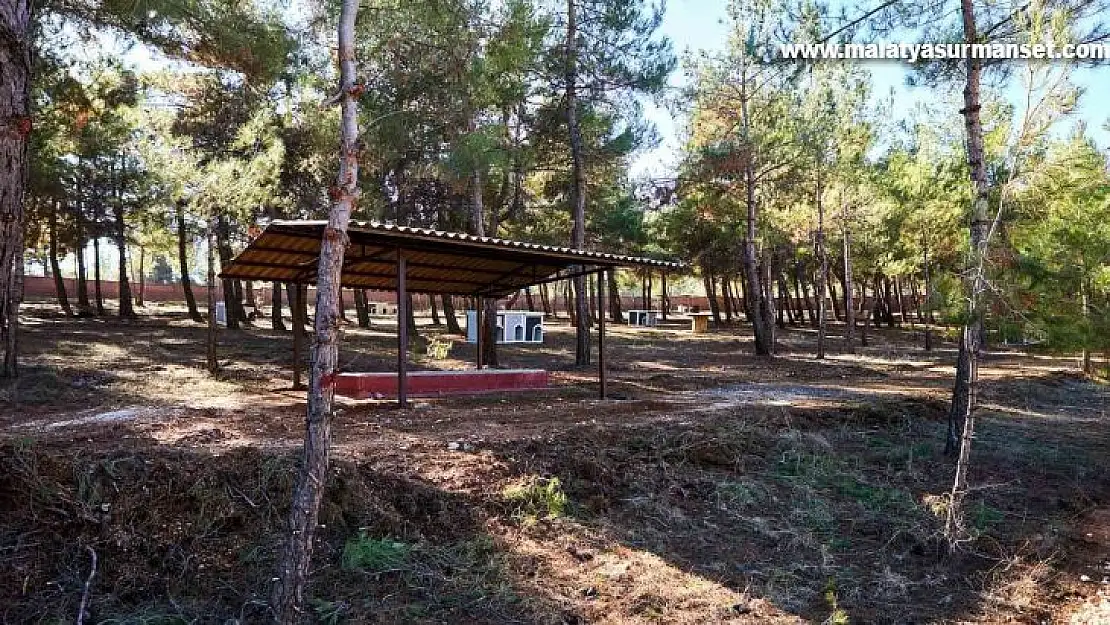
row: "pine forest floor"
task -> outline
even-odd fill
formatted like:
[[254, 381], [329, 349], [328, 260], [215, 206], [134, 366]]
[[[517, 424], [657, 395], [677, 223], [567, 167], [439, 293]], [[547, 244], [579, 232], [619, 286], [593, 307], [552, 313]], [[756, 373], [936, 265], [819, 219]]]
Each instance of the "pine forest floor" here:
[[[385, 402], [338, 399], [332, 465], [314, 557], [309, 621], [325, 623], [1110, 623], [1110, 388], [1075, 375], [1075, 359], [995, 347], [982, 366], [981, 410], [964, 513], [969, 539], [952, 555], [941, 533], [953, 463], [942, 454], [955, 350], [950, 342], [922, 352], [919, 333], [909, 328], [875, 330], [869, 347], [844, 355], [837, 326], [825, 361], [814, 359], [815, 332], [807, 327], [782, 331], [780, 356], [768, 361], [752, 356], [750, 332], [743, 325], [694, 336], [679, 322], [652, 330], [609, 326], [610, 400], [597, 401], [594, 369], [573, 368], [573, 333], [564, 319], [549, 322], [546, 345], [500, 348], [502, 365], [551, 369], [554, 388], [541, 392], [418, 400], [402, 411]], [[146, 306], [136, 321], [64, 318], [52, 305], [31, 303], [22, 309], [23, 376], [0, 387], [0, 623], [73, 623], [95, 552], [98, 566], [88, 589], [92, 623], [267, 623], [265, 604], [302, 442], [305, 394], [290, 390], [291, 335], [261, 327], [219, 333], [222, 373], [214, 379], [204, 371], [204, 325], [191, 323], [177, 306]], [[346, 370], [387, 371], [396, 367], [393, 320], [380, 318], [367, 330], [347, 326], [340, 355]], [[446, 359], [413, 358], [414, 368], [462, 368], [473, 359], [473, 348], [456, 337]], [[425, 338], [443, 333], [422, 325]]]

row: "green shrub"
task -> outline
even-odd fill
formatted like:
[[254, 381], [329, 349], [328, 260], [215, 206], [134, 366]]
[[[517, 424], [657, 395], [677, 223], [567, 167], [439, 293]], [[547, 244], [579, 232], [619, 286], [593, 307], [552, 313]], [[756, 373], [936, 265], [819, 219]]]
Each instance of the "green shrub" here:
[[347, 570], [358, 570], [373, 574], [395, 569], [403, 565], [407, 560], [412, 550], [412, 546], [406, 543], [387, 539], [370, 537], [364, 531], [360, 531], [357, 537], [349, 538], [344, 547], [342, 555], [342, 569]]
[[427, 356], [433, 360], [444, 360], [448, 357], [453, 346], [453, 341], [446, 339], [434, 338], [427, 344]]
[[310, 602], [313, 609], [320, 623], [327, 625], [337, 625], [342, 622], [349, 606], [344, 602], [335, 602], [314, 598]]
[[542, 518], [557, 518], [564, 514], [568, 500], [557, 477], [550, 478], [531, 478], [523, 483], [507, 487], [503, 492], [503, 497], [513, 508], [512, 516], [515, 518], [533, 521]]
[[1003, 514], [1001, 510], [978, 501], [972, 511], [972, 524], [976, 531], [981, 533], [998, 523], [1003, 519]]

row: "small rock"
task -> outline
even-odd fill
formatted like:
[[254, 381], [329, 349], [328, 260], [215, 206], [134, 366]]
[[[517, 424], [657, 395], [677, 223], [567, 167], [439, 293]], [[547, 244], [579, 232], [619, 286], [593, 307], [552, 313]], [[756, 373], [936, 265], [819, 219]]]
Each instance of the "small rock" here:
[[1081, 577], [1079, 578], [1081, 582], [1089, 582], [1091, 579], [1088, 575], [1084, 574], [1079, 576]]

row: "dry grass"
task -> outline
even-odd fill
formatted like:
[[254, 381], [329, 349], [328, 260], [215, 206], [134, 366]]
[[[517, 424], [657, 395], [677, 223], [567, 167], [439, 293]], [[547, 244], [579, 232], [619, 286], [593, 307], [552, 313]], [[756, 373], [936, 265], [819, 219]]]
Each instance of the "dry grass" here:
[[[1064, 362], [1024, 356], [997, 356], [984, 369], [987, 383], [966, 516], [975, 536], [963, 552], [950, 556], [939, 537], [951, 467], [940, 453], [951, 350], [930, 355], [914, 350], [897, 330], [876, 332], [872, 349], [818, 363], [809, 356], [810, 332], [785, 333], [787, 350], [773, 365], [745, 355], [748, 336], [738, 331], [691, 337], [676, 329], [613, 329], [613, 402], [594, 401], [591, 372], [573, 369], [569, 329], [554, 324], [545, 347], [504, 349], [507, 365], [553, 368], [557, 388], [532, 395], [423, 401], [409, 412], [372, 402], [346, 402], [334, 421], [336, 463], [325, 501], [311, 589], [313, 618], [324, 623], [417, 622], [553, 623], [977, 622], [1098, 622], [1105, 603], [1097, 593], [1110, 560], [1107, 389], [1053, 369]], [[288, 336], [260, 330], [221, 333], [223, 372], [215, 379], [202, 372], [202, 330], [169, 308], [135, 323], [64, 320], [32, 306], [27, 325], [27, 374], [0, 394], [0, 622], [68, 622], [75, 613], [92, 546], [102, 562], [91, 595], [98, 622], [259, 622], [278, 545], [303, 426], [303, 398], [289, 391]], [[381, 322], [370, 331], [348, 328], [342, 360], [351, 369], [388, 369], [393, 363], [390, 327]], [[419, 366], [464, 367], [473, 347], [456, 341], [447, 354], [419, 360]], [[360, 546], [368, 559], [357, 567], [343, 557]]]

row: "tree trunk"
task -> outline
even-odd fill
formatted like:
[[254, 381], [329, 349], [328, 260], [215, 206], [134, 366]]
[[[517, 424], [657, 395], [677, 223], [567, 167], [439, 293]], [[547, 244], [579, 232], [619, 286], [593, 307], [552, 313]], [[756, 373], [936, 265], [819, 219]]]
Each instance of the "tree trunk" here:
[[873, 293], [873, 298], [872, 317], [875, 329], [878, 329], [883, 321], [887, 319], [888, 310], [886, 306], [882, 280], [881, 276], [875, 276], [872, 287]]
[[49, 239], [49, 260], [52, 274], [54, 279], [56, 294], [59, 305], [67, 317], [72, 317], [73, 313], [68, 300], [64, 279], [61, 274], [58, 258], [57, 230], [58, 226], [58, 202], [51, 199], [51, 205]]
[[[407, 326], [408, 334], [410, 341], [419, 337], [418, 328], [415, 319], [415, 315], [413, 307], [413, 293], [407, 293], [406, 298], [406, 306], [404, 320]], [[402, 312], [398, 309], [398, 316]]]
[[274, 331], [285, 332], [286, 328], [284, 324], [282, 311], [283, 307], [282, 302], [282, 283], [273, 281], [271, 295], [271, 326]]
[[139, 283], [136, 301], [136, 305], [140, 307], [145, 307], [145, 261], [146, 255], [144, 246], [140, 245], [139, 250], [139, 264], [137, 276]]
[[[789, 289], [784, 272], [778, 272], [777, 275], [778, 298], [781, 300], [780, 305], [780, 310], [785, 311], [785, 321], [792, 325], [797, 325], [795, 306], [790, 296]], [[785, 327], [781, 322], [779, 327]], [[783, 318], [780, 314], [780, 320]]]
[[[1087, 268], [1083, 266], [1083, 275], [1080, 282], [1081, 308], [1085, 329], [1089, 329], [1090, 323], [1091, 310], [1089, 292], [1090, 294], [1090, 287]], [[1090, 376], [1093, 372], [1091, 352], [1089, 345], [1089, 337], [1084, 335], [1084, 343], [1081, 354], [1080, 363], [1081, 370], [1084, 374]]]
[[218, 370], [218, 364], [216, 348], [216, 337], [218, 326], [216, 316], [216, 281], [215, 258], [215, 231], [217, 227], [215, 216], [211, 215], [209, 219], [207, 231], [207, 323], [206, 350], [206, 362], [208, 370], [211, 374], [216, 374]]
[[900, 324], [905, 324], [907, 321], [907, 317], [905, 309], [905, 300], [903, 296], [903, 292], [900, 278], [896, 276], [893, 280], [894, 295], [898, 305], [898, 318]]
[[610, 319], [615, 323], [623, 323], [623, 315], [621, 298], [617, 282], [615, 270], [606, 271], [606, 277], [608, 285], [607, 289], [609, 302], [609, 309]]
[[740, 292], [740, 287], [738, 287], [738, 282], [735, 278], [735, 276], [732, 276], [728, 278], [727, 277], [729, 294], [732, 298], [732, 305], [738, 321], [739, 321], [741, 313], [745, 315], [745, 320], [748, 320], [747, 315], [744, 311], [745, 304]]
[[[983, 314], [981, 298], [986, 287], [983, 264], [985, 259], [989, 233], [989, 209], [990, 187], [985, 160], [984, 140], [980, 114], [980, 85], [982, 66], [981, 59], [970, 57], [966, 61], [966, 78], [962, 113], [965, 121], [967, 159], [973, 190], [973, 200], [970, 227], [970, 246], [965, 285], [965, 295], [967, 303], [966, 319], [961, 339], [949, 418], [949, 435], [946, 446], [947, 453], [953, 452], [955, 431], [960, 433], [958, 458], [949, 503], [945, 530], [952, 546], [963, 528], [961, 503], [966, 489], [966, 479], [975, 424], [974, 420], [979, 360], [983, 330]], [[978, 43], [978, 35], [973, 0], [960, 0], [964, 42]]]
[[493, 298], [481, 298], [482, 315], [483, 319], [481, 330], [483, 334], [481, 347], [482, 351], [482, 363], [488, 368], [499, 368], [500, 364], [498, 359], [497, 340], [497, 300]]
[[921, 302], [921, 298], [916, 279], [914, 279], [909, 281], [910, 298], [914, 309], [914, 318], [917, 323], [925, 323], [925, 317], [922, 310]]
[[746, 306], [745, 297], [743, 293], [742, 280], [738, 280], [736, 275], [729, 277], [729, 289], [733, 296], [733, 307], [737, 317], [738, 323], [742, 314], [744, 321], [750, 321], [746, 311]]
[[124, 205], [122, 194], [122, 188], [125, 171], [125, 164], [121, 161], [119, 170], [114, 170], [113, 178], [117, 197], [113, 203], [115, 227], [115, 235], [118, 252], [119, 267], [118, 278], [118, 317], [129, 319], [135, 316], [127, 269], [126, 242], [126, 229]]
[[843, 263], [843, 280], [845, 311], [845, 349], [850, 353], [854, 352], [854, 348], [856, 317], [856, 311], [854, 299], [854, 285], [851, 258], [850, 232], [847, 225], [846, 217], [843, 227], [842, 247]]
[[715, 280], [709, 272], [703, 268], [703, 282], [708, 302], [712, 315], [714, 326], [719, 327], [722, 320], [718, 301], [715, 290]]
[[32, 125], [30, 116], [31, 48], [33, 38], [29, 30], [31, 6], [30, 0], [8, 0], [0, 10], [0, 123], [4, 126], [0, 131], [0, 162], [4, 163], [0, 177], [0, 349], [3, 355], [0, 377], [15, 377], [18, 373], [18, 315], [22, 292], [24, 197], [28, 167], [28, 140]]
[[464, 334], [458, 322], [454, 305], [451, 296], [447, 295], [442, 295], [442, 304], [447, 330], [450, 334]]
[[[668, 285], [667, 274], [664, 270], [661, 275], [660, 302], [660, 307], [661, 317], [663, 321], [666, 321], [671, 311], [671, 305]], [[607, 273], [610, 274], [614, 273], [614, 270]]]
[[354, 291], [354, 296], [357, 322], [359, 327], [364, 328], [370, 328], [370, 322], [368, 302], [366, 291], [357, 287]]
[[[745, 318], [748, 322], [752, 322], [752, 312], [750, 308], [750, 298], [746, 290], [745, 281], [739, 276], [734, 280], [739, 290], [739, 307], [744, 311]], [[778, 316], [781, 320], [781, 315]]]
[[763, 296], [763, 310], [762, 314], [767, 331], [770, 350], [770, 355], [774, 355], [776, 348], [776, 327], [774, 323], [776, 312], [776, 302], [774, 297], [771, 277], [775, 271], [772, 252], [766, 246], [764, 250], [762, 283], [765, 290]]
[[789, 300], [782, 300], [782, 295], [785, 292], [783, 279], [781, 275], [780, 275], [776, 284], [777, 288], [777, 296], [781, 301], [777, 307], [776, 324], [779, 329], [785, 329], [787, 321], [786, 317], [791, 312], [788, 304]]
[[[983, 316], [980, 299], [985, 287], [983, 268], [988, 235], [989, 181], [987, 176], [980, 111], [981, 60], [968, 57], [963, 113], [965, 121], [967, 158], [973, 190], [973, 201], [970, 228], [970, 250], [965, 288], [968, 305], [966, 319], [961, 338], [949, 418], [949, 429], [946, 445], [946, 453], [954, 453], [959, 433], [959, 451], [946, 524], [946, 533], [951, 541], [960, 533], [962, 524], [960, 505], [966, 486], [966, 477], [974, 428], [974, 417], [978, 359], [980, 354], [983, 324]], [[978, 41], [973, 4], [970, 0], [962, 0], [961, 4], [964, 38], [968, 43]]]
[[[246, 303], [250, 300], [245, 295], [244, 281], [236, 279], [232, 284], [234, 291], [234, 298], [236, 302], [236, 309], [237, 307], [240, 322], [249, 326], [252, 318], [246, 311]], [[230, 253], [230, 246], [229, 249], [229, 263], [233, 256]]]
[[864, 318], [860, 336], [860, 345], [866, 348], [869, 344], [868, 333], [871, 323], [871, 312], [875, 303], [868, 301], [867, 288], [865, 279], [860, 282], [861, 304], [861, 313]]
[[357, 191], [358, 159], [358, 122], [354, 31], [358, 0], [343, 0], [338, 27], [338, 56], [340, 68], [341, 134], [340, 160], [337, 181], [330, 194], [334, 199], [322, 240], [317, 275], [317, 293], [315, 325], [306, 413], [306, 429], [303, 460], [294, 492], [288, 523], [289, 538], [279, 559], [278, 581], [274, 589], [271, 606], [276, 623], [292, 625], [303, 617], [304, 589], [310, 569], [313, 539], [318, 523], [318, 513], [328, 475], [330, 433], [334, 379], [338, 358], [339, 329], [337, 304], [341, 270], [348, 239], [346, 232]]
[[800, 304], [795, 298], [790, 289], [790, 284], [787, 273], [784, 271], [777, 272], [778, 298], [787, 313], [787, 321], [792, 325], [801, 325], [804, 321]]
[[[482, 325], [478, 330], [483, 334], [479, 345], [482, 351], [481, 360], [484, 365], [493, 368], [499, 367], [496, 336], [497, 310], [497, 303], [495, 298], [480, 298], [478, 304], [482, 311]], [[471, 232], [480, 237], [486, 236], [485, 231], [484, 198], [481, 173], [476, 170], [473, 174], [472, 188], [471, 217]]]
[[[752, 158], [747, 158], [744, 165], [745, 198], [747, 223], [742, 252], [742, 265], [746, 290], [752, 301], [749, 307], [753, 313], [752, 318], [755, 351], [758, 355], [769, 356], [774, 354], [774, 305], [766, 302], [767, 294], [772, 290], [766, 284], [766, 280], [761, 281], [756, 254], [757, 205], [755, 187], [756, 181]], [[740, 78], [742, 136], [745, 146], [750, 147], [751, 143], [748, 107], [748, 69], [745, 62]]]
[[[228, 329], [240, 329], [240, 320], [246, 316], [241, 309], [241, 299], [237, 296], [236, 280], [223, 277], [222, 281], [226, 320]], [[228, 225], [224, 215], [218, 213], [217, 217], [216, 240], [216, 246], [221, 267], [226, 267], [230, 262], [232, 257], [230, 245], [228, 238]]]
[[585, 280], [587, 292], [587, 308], [589, 312], [590, 325], [591, 329], [595, 325], [597, 320], [596, 309], [596, 305], [597, 301], [596, 296], [596, 288], [595, 281], [591, 279], [587, 279]]
[[[571, 190], [572, 224], [571, 248], [583, 249], [585, 242], [585, 227], [586, 179], [582, 139], [577, 114], [577, 91], [578, 65], [576, 0], [567, 0], [566, 54], [565, 73], [565, 105], [572, 160], [572, 183]], [[590, 345], [589, 314], [587, 307], [584, 276], [574, 277], [576, 341], [575, 362], [579, 367], [591, 363]]]
[[924, 339], [926, 351], [931, 351], [932, 347], [932, 324], [933, 320], [932, 309], [932, 290], [931, 273], [928, 255], [928, 241], [923, 232], [923, 263], [924, 285], [925, 292], [924, 296], [925, 302], [926, 318], [923, 322], [925, 325], [925, 334]]
[[305, 336], [306, 310], [306, 301], [307, 295], [306, 288], [302, 285], [291, 283], [286, 283], [286, 294], [291, 313], [291, 317], [293, 340], [293, 390], [303, 390], [304, 388], [301, 378], [303, 359], [303, 348]]
[[819, 164], [817, 171], [817, 181], [816, 200], [818, 216], [816, 239], [816, 244], [819, 263], [819, 272], [816, 282], [817, 313], [818, 331], [817, 358], [822, 360], [825, 356], [826, 348], [827, 320], [826, 303], [828, 279], [828, 263], [827, 252], [825, 248], [824, 211], [822, 181]]
[[843, 322], [843, 317], [838, 303], [839, 296], [836, 290], [835, 283], [833, 276], [835, 272], [834, 267], [828, 267], [826, 258], [826, 268], [828, 272], [825, 280], [828, 291], [828, 295], [830, 307], [834, 320], [838, 322]]
[[518, 290], [511, 296], [505, 304], [503, 308], [506, 310], [515, 310], [520, 298], [523, 293], [523, 290]]
[[87, 239], [85, 238], [84, 227], [83, 208], [79, 204], [76, 211], [76, 248], [75, 252], [77, 271], [76, 281], [77, 285], [77, 316], [82, 317], [91, 316], [92, 312], [88, 295], [87, 274], [85, 259], [87, 248]]
[[102, 317], [105, 313], [103, 298], [100, 271], [100, 258], [99, 237], [97, 234], [93, 240], [94, 248], [94, 292], [97, 315]]
[[721, 277], [721, 296], [724, 310], [725, 320], [731, 325], [733, 318], [732, 299], [729, 290], [727, 279]]
[[429, 295], [428, 300], [430, 309], [431, 323], [433, 327], [438, 327], [442, 326], [442, 322], [440, 318], [438, 306], [434, 295]]
[[791, 282], [793, 286], [794, 296], [798, 314], [798, 319], [799, 323], [805, 323], [808, 315], [810, 324], [814, 321], [809, 303], [802, 293], [801, 288], [801, 282], [799, 278], [799, 270], [797, 262], [795, 262], [791, 274]]
[[187, 232], [185, 216], [185, 204], [184, 200], [179, 200], [176, 205], [177, 240], [180, 269], [180, 277], [190, 319], [198, 323], [204, 320], [199, 312], [196, 302], [188, 269], [187, 240]]
[[564, 305], [572, 326], [577, 326], [577, 309], [573, 306], [571, 293], [572, 289], [572, 281], [568, 280], [564, 285], [563, 295]]
[[882, 279], [882, 299], [886, 300], [887, 318], [887, 327], [893, 327], [899, 323], [895, 318], [895, 293], [894, 286], [891, 286], [889, 277]]
[[554, 311], [552, 306], [547, 284], [539, 284], [540, 292], [541, 306], [542, 306], [545, 318], [554, 316]]

